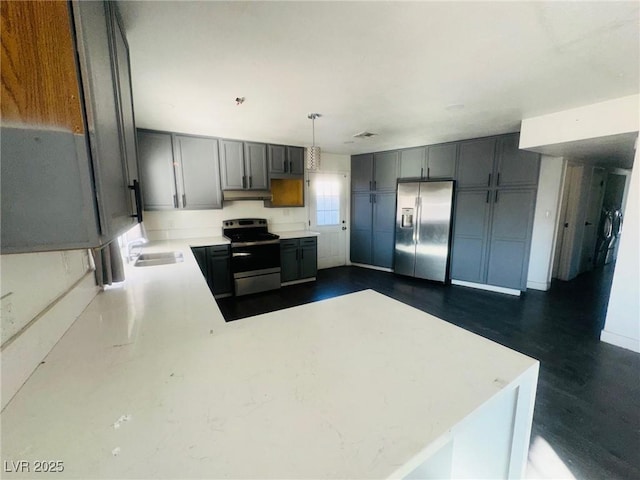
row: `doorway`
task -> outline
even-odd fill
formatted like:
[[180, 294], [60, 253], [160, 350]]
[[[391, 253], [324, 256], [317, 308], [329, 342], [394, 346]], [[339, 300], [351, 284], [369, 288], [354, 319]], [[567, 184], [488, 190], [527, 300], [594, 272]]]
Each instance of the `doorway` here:
[[309, 172], [309, 223], [310, 229], [320, 233], [318, 240], [318, 268], [322, 269], [346, 265], [347, 239], [347, 210], [349, 178], [347, 173], [339, 173]]

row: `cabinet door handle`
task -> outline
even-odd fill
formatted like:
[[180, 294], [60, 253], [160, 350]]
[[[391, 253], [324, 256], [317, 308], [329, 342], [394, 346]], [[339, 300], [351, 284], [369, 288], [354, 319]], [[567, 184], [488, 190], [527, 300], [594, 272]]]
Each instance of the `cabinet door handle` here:
[[500, 172], [498, 172], [497, 175], [496, 181], [496, 185], [499, 186], [500, 184]]
[[284, 172], [287, 173], [288, 163], [285, 159], [284, 164]]
[[293, 173], [292, 162], [293, 161], [289, 161], [289, 172], [292, 173]]
[[372, 187], [373, 182], [371, 181], [369, 181], [369, 190], [373, 190], [373, 185]]
[[377, 190], [377, 181], [374, 180], [373, 183], [373, 190]]
[[424, 168], [422, 166], [421, 169], [420, 178], [423, 178], [423, 172]]
[[499, 202], [498, 201], [499, 196], [498, 198], [499, 191], [497, 189], [495, 192], [495, 203]]
[[142, 218], [142, 205], [141, 192], [140, 185], [137, 179], [134, 179], [132, 185], [129, 185], [129, 190], [133, 190], [134, 194], [135, 202], [135, 214], [131, 215], [132, 218], [136, 218], [138, 223], [142, 223], [143, 219]]
[[252, 188], [252, 176], [249, 176], [249, 188]]
[[491, 190], [487, 190], [486, 201], [486, 203], [489, 203], [490, 191]]
[[242, 187], [243, 189], [246, 188], [246, 176], [243, 175], [242, 180]]
[[487, 186], [490, 186], [491, 184], [491, 173], [489, 173], [488, 177], [488, 181]]
[[183, 193], [182, 198], [183, 208], [186, 207], [187, 203], [186, 202], [186, 195], [184, 194]]
[[430, 178], [430, 167], [428, 167], [427, 170], [427, 178]]
[[304, 259], [304, 249], [301, 249], [300, 252], [301, 259]]
[[173, 198], [174, 208], [178, 208], [178, 204], [177, 195], [175, 194], [174, 193]]

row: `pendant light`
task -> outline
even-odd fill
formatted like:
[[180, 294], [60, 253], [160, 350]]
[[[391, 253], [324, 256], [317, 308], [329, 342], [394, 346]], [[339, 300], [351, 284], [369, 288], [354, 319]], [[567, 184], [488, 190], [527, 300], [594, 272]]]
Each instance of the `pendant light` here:
[[308, 118], [312, 120], [313, 142], [312, 146], [307, 148], [307, 160], [306, 162], [308, 170], [318, 170], [320, 166], [320, 147], [315, 146], [315, 119], [321, 117], [321, 114], [317, 113], [309, 113]]

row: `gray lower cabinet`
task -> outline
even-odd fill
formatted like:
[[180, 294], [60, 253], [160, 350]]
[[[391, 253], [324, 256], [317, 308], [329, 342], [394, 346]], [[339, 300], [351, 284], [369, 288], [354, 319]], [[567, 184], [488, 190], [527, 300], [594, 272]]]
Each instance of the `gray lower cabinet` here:
[[503, 190], [496, 190], [494, 197], [492, 225], [489, 248], [489, 255], [487, 267], [487, 284], [522, 290], [526, 290], [526, 286], [532, 228], [534, 216], [536, 189]]
[[[5, 7], [12, 10], [12, 28], [3, 33], [3, 62], [7, 57], [14, 67], [2, 69], [2, 84], [19, 85], [19, 101], [4, 111], [1, 141], [2, 160], [0, 164], [1, 196], [1, 237], [2, 253], [13, 253], [98, 247], [104, 245], [133, 226], [141, 210], [131, 189], [138, 181], [133, 110], [131, 102], [127, 45], [114, 4], [110, 2], [73, 2], [45, 18], [42, 9], [31, 9], [28, 3], [12, 2]], [[14, 35], [46, 22], [50, 32], [59, 32], [59, 36], [48, 39]], [[62, 71], [70, 81], [62, 86], [55, 83]]]
[[281, 283], [285, 283], [299, 281], [307, 279], [314, 279], [317, 273], [317, 237], [305, 237], [294, 239], [284, 239], [280, 241], [281, 257]]
[[486, 262], [488, 246], [489, 228], [491, 208], [490, 190], [472, 191], [458, 190], [456, 194], [453, 235], [451, 255], [451, 278], [476, 283], [483, 283], [486, 278]]
[[491, 285], [525, 291], [526, 285], [536, 192], [535, 188], [520, 189], [474, 190], [469, 191], [461, 190], [457, 191], [454, 224], [454, 233], [451, 257], [451, 279]]
[[146, 210], [158, 210], [178, 208], [189, 209], [222, 209], [222, 199], [220, 183], [218, 148], [218, 140], [214, 138], [183, 135], [145, 130], [138, 130], [138, 139], [143, 201]]
[[214, 296], [225, 296], [233, 293], [232, 285], [230, 262], [231, 261], [229, 245], [216, 245], [214, 246], [193, 247], [192, 250], [199, 266], [205, 278], [210, 289]]
[[262, 143], [246, 142], [231, 140], [220, 140], [220, 160], [221, 182], [222, 190], [263, 190], [268, 188], [267, 145]]
[[373, 265], [387, 268], [391, 268], [393, 264], [396, 192], [383, 192], [381, 193], [357, 193], [352, 195], [352, 216], [350, 247], [350, 257], [352, 262]]

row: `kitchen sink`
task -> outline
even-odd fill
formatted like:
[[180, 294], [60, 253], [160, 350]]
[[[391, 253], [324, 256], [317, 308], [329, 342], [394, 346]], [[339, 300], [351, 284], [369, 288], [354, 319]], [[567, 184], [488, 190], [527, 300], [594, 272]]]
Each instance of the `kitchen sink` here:
[[170, 252], [147, 253], [139, 255], [133, 265], [137, 267], [150, 266], [162, 265], [178, 263], [184, 261], [183, 253], [178, 251], [172, 251]]

